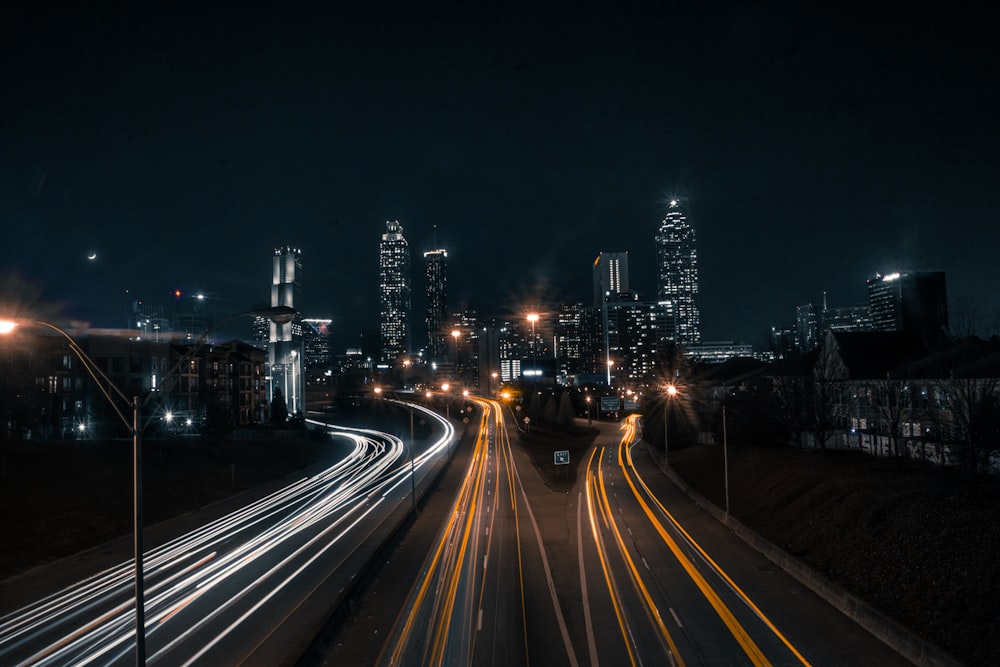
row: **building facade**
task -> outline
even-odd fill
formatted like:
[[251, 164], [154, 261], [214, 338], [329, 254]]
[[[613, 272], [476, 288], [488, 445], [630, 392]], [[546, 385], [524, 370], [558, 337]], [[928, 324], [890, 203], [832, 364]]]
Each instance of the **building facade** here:
[[698, 299], [699, 292], [697, 250], [695, 231], [688, 221], [679, 200], [672, 200], [655, 238], [657, 253], [657, 301], [671, 303], [675, 324], [674, 329], [676, 342], [681, 345], [698, 344], [701, 338]]
[[303, 323], [304, 359], [306, 368], [327, 368], [331, 367], [333, 360], [331, 341], [331, 334], [332, 320], [327, 318], [304, 318]]
[[441, 363], [445, 358], [446, 354], [447, 332], [445, 331], [448, 314], [447, 285], [447, 251], [443, 249], [435, 249], [424, 253], [425, 267], [425, 323], [427, 331], [427, 342], [426, 359], [432, 363]]
[[870, 313], [874, 330], [881, 331], [904, 331], [923, 330], [946, 331], [948, 327], [947, 297], [944, 272], [898, 272], [885, 275], [877, 274], [867, 280]]
[[407, 353], [410, 347], [410, 334], [409, 317], [411, 309], [410, 268], [410, 254], [408, 244], [404, 236], [402, 225], [397, 221], [386, 221], [386, 230], [382, 235], [379, 254], [380, 278], [380, 358], [383, 363], [394, 363]]
[[600, 307], [607, 300], [616, 300], [622, 295], [626, 295], [630, 292], [629, 281], [629, 265], [627, 252], [601, 252], [594, 261], [593, 268], [593, 289], [594, 307]]

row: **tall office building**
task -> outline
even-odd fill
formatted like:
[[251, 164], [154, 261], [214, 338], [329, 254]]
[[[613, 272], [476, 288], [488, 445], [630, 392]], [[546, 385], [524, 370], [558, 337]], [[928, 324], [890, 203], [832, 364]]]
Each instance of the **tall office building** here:
[[447, 251], [443, 249], [436, 249], [424, 253], [426, 274], [425, 289], [425, 301], [426, 305], [425, 320], [427, 331], [427, 357], [430, 362], [441, 362], [445, 359], [447, 338], [445, 330], [448, 306], [447, 301]]
[[386, 232], [382, 234], [380, 246], [380, 327], [381, 361], [393, 363], [408, 352], [410, 345], [409, 316], [411, 308], [410, 267], [410, 256], [408, 244], [403, 234], [402, 225], [397, 221], [386, 221]]
[[629, 268], [627, 252], [601, 252], [595, 260], [593, 266], [593, 294], [595, 307], [601, 307], [604, 302], [616, 300], [621, 296], [626, 299], [630, 290], [629, 285]]
[[303, 323], [304, 362], [306, 368], [329, 368], [333, 360], [333, 356], [331, 344], [331, 330], [332, 320], [319, 318], [304, 318]]
[[701, 340], [698, 301], [698, 283], [697, 250], [694, 229], [688, 223], [679, 200], [672, 200], [655, 240], [657, 249], [658, 275], [657, 302], [669, 301], [673, 308], [675, 339], [678, 344], [698, 344]]
[[556, 359], [557, 371], [561, 377], [573, 376], [584, 372], [584, 319], [588, 310], [582, 303], [562, 305], [557, 314], [554, 348], [554, 355]]
[[796, 321], [795, 325], [796, 337], [796, 344], [799, 351], [806, 352], [814, 349], [819, 346], [821, 333], [820, 324], [820, 315], [815, 305], [810, 303], [796, 307]]
[[[293, 320], [282, 325], [270, 321], [268, 343], [268, 363], [270, 370], [269, 401], [273, 401], [276, 389], [280, 389], [289, 416], [304, 413], [305, 399], [304, 393], [303, 360], [304, 353], [301, 316], [297, 314]], [[301, 297], [301, 250], [288, 246], [274, 248], [272, 263], [271, 307], [285, 306], [299, 310]]]
[[875, 330], [883, 331], [904, 330], [927, 330], [946, 331], [948, 327], [947, 299], [944, 272], [900, 272], [886, 275], [878, 274], [867, 280], [870, 313]]

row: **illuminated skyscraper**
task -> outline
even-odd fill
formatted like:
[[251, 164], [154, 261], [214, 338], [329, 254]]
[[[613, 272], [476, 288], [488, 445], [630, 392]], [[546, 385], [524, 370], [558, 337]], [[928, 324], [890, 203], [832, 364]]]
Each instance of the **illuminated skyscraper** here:
[[446, 350], [447, 336], [445, 330], [447, 314], [447, 251], [443, 249], [436, 249], [424, 253], [426, 269], [425, 293], [426, 309], [425, 322], [427, 330], [427, 355], [429, 362], [440, 362], [444, 360]]
[[403, 234], [403, 229], [399, 221], [387, 221], [380, 245], [380, 327], [381, 361], [386, 362], [394, 362], [407, 353], [410, 346], [409, 316], [411, 307], [410, 268], [410, 256], [408, 244]]
[[878, 274], [867, 280], [870, 312], [875, 330], [884, 331], [909, 330], [926, 330], [947, 331], [948, 325], [947, 296], [944, 272], [900, 272], [886, 275]]
[[669, 301], [672, 305], [674, 320], [675, 341], [680, 344], [697, 344], [701, 341], [698, 303], [698, 282], [697, 249], [694, 229], [688, 223], [679, 201], [673, 200], [655, 238], [657, 250], [658, 272], [657, 300], [661, 302]]
[[[269, 323], [268, 358], [271, 379], [269, 400], [273, 401], [276, 389], [280, 389], [289, 416], [304, 412], [304, 380], [302, 371], [303, 351], [302, 324], [301, 317], [297, 314], [292, 321], [284, 324]], [[272, 265], [271, 306], [285, 306], [298, 309], [300, 305], [301, 286], [300, 282], [302, 267], [300, 250], [289, 246], [274, 248]]]

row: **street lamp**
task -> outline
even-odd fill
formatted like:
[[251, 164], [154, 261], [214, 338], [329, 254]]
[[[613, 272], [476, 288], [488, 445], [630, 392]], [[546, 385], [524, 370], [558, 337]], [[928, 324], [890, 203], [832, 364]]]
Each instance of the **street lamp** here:
[[[145, 665], [146, 659], [145, 642], [145, 616], [142, 528], [142, 478], [141, 435], [144, 428], [140, 426], [140, 411], [161, 389], [153, 388], [141, 403], [137, 395], [129, 399], [125, 394], [84, 351], [71, 335], [56, 325], [38, 320], [30, 320], [26, 323], [54, 331], [66, 340], [70, 349], [81, 362], [83, 367], [131, 434], [133, 441], [133, 519], [136, 661], [136, 665]], [[159, 387], [164, 387], [164, 383], [189, 361], [207, 340], [210, 333], [223, 324], [242, 316], [264, 316], [279, 324], [290, 322], [297, 312], [285, 305], [235, 314], [225, 318], [203, 333], [196, 343], [189, 349], [161, 379]], [[0, 334], [10, 334], [18, 325], [18, 321], [0, 321]], [[117, 399], [130, 406], [131, 412], [130, 418]]]
[[664, 400], [664, 460], [665, 466], [668, 462], [668, 423], [670, 399], [674, 397], [677, 393], [676, 385], [670, 384], [666, 388], [666, 396]]
[[[410, 444], [409, 448], [410, 452], [410, 460], [409, 462], [411, 482], [411, 501], [413, 509], [416, 510], [415, 493], [415, 475], [414, 458], [415, 446], [413, 405], [407, 405], [409, 412], [410, 440]], [[383, 391], [382, 386], [376, 386], [373, 390], [377, 398], [381, 398]], [[397, 395], [393, 392], [396, 397], [396, 401], [402, 403]], [[427, 397], [430, 398], [431, 393], [427, 391]]]
[[532, 348], [532, 372], [533, 378], [537, 379], [537, 350], [535, 330], [535, 323], [539, 320], [539, 315], [535, 312], [527, 314], [527, 320], [531, 323], [532, 331], [531, 350]]
[[458, 380], [459, 354], [459, 339], [461, 335], [460, 330], [456, 329], [451, 331], [451, 336], [453, 337], [455, 345], [455, 352], [454, 369], [453, 376]]
[[292, 370], [292, 401], [293, 417], [299, 412], [297, 400], [297, 385], [298, 383], [296, 378], [297, 356], [297, 350], [291, 350], [290, 354]]
[[722, 407], [723, 433], [724, 470], [725, 495], [726, 513], [728, 516], [730, 512], [728, 474], [727, 434], [726, 421], [726, 407], [724, 403]]
[[588, 426], [592, 425], [591, 406], [591, 397], [587, 396], [585, 399], [587, 404]]

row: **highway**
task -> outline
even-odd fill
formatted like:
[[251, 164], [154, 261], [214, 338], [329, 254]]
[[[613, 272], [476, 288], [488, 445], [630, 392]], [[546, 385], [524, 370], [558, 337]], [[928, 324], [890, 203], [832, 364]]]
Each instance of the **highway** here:
[[[525, 447], [562, 448], [561, 443], [536, 439], [512, 447], [514, 416], [495, 402], [477, 400], [482, 413], [468, 467], [444, 522], [426, 551], [408, 594], [399, 596], [399, 610], [376, 664], [384, 665], [618, 665], [907, 665], [907, 661], [765, 559], [677, 490], [654, 465], [644, 445], [639, 443], [635, 417], [620, 424], [598, 423], [600, 433], [581, 464], [573, 492], [558, 492], [546, 486], [526, 454]], [[349, 633], [339, 640], [347, 644], [359, 640]]]
[[652, 493], [632, 464], [630, 448], [635, 439], [635, 417], [624, 423], [622, 439], [617, 447], [592, 449], [586, 468], [586, 529], [593, 542], [600, 582], [595, 588], [608, 597], [620, 648], [593, 649], [596, 655], [612, 653], [628, 657], [628, 664], [722, 664], [732, 661], [759, 666], [773, 664], [810, 664], [773, 623], [688, 533]]
[[[439, 424], [434, 432], [443, 434], [419, 452], [411, 452], [401, 438], [372, 430], [329, 427], [332, 440], [344, 453], [326, 470], [302, 479], [258, 501], [145, 553], [145, 628], [148, 664], [180, 665], [274, 664], [277, 655], [286, 660], [290, 638], [297, 630], [296, 614], [318, 590], [338, 590], [357, 574], [358, 561], [377, 546], [376, 534], [386, 530], [385, 521], [399, 521], [411, 508], [412, 483], [419, 489], [432, 466], [446, 454], [454, 435], [452, 424], [418, 404], [400, 404]], [[135, 631], [132, 562], [125, 562], [0, 618], [0, 665], [134, 665]]]
[[425, 560], [378, 662], [387, 665], [455, 665], [478, 664], [515, 665], [532, 663], [542, 645], [539, 634], [561, 636], [568, 647], [569, 638], [549, 571], [541, 534], [520, 481], [505, 420], [499, 402], [477, 399], [479, 422], [469, 466], [444, 523]]
[[[909, 663], [764, 559], [682, 495], [651, 464], [644, 446], [637, 446], [637, 416], [623, 421], [617, 442], [595, 445], [588, 458], [578, 507], [580, 546], [581, 589], [588, 591], [584, 612], [589, 664], [644, 665], [904, 665]], [[636, 465], [635, 455], [645, 460], [642, 466]]]

